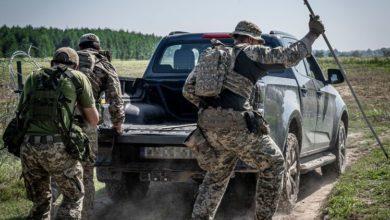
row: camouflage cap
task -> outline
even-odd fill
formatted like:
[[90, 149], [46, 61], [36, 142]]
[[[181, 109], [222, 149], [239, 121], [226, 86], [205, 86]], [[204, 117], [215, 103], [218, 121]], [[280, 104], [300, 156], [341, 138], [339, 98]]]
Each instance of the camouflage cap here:
[[69, 65], [70, 64], [77, 65], [78, 67], [79, 63], [79, 57], [76, 51], [73, 49], [69, 47], [62, 47], [58, 49], [57, 49], [54, 54], [53, 57], [52, 62]]
[[88, 33], [83, 35], [82, 35], [79, 40], [79, 45], [86, 42], [95, 42], [99, 44], [100, 44], [100, 40], [98, 36], [92, 33]]
[[251, 22], [247, 21], [240, 21], [237, 25], [235, 29], [231, 34], [234, 38], [235, 35], [242, 35], [250, 37], [261, 42], [262, 43], [264, 43], [264, 38], [263, 40], [261, 36], [262, 32], [261, 29], [255, 24]]

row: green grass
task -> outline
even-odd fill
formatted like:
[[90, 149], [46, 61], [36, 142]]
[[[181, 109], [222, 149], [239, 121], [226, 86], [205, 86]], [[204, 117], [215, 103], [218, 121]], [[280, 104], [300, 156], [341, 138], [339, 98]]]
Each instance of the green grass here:
[[5, 153], [4, 150], [0, 152], [0, 219], [8, 219], [21, 218], [27, 216], [27, 215], [32, 203], [26, 199], [26, 194], [23, 181], [20, 177], [21, 173], [21, 165], [19, 160]]
[[[350, 119], [349, 128], [351, 132], [364, 132], [367, 144], [360, 146], [360, 149], [369, 148], [369, 153], [360, 159], [348, 169], [341, 177], [334, 187], [328, 200], [324, 207], [324, 212], [332, 219], [390, 219], [390, 163], [385, 158], [378, 145], [374, 144], [374, 140], [361, 117], [361, 114], [351, 94], [345, 85], [336, 86], [339, 90], [345, 90], [342, 93], [344, 101], [348, 104]], [[390, 120], [390, 59], [386, 58], [375, 58], [371, 59], [359, 58], [340, 58], [346, 70], [348, 76], [362, 104], [369, 119], [374, 126], [376, 131], [382, 138], [388, 152], [390, 151], [390, 138], [389, 140]], [[335, 63], [329, 58], [326, 58], [319, 61], [323, 69], [336, 67]]]
[[149, 61], [145, 60], [132, 60], [126, 61], [118, 60], [114, 60], [112, 63], [115, 68], [116, 68], [117, 72], [120, 76], [138, 77], [142, 77], [143, 74], [146, 69], [147, 65]]
[[[147, 60], [114, 60], [113, 59], [112, 64], [115, 68], [117, 72], [120, 76], [137, 77], [142, 77], [143, 74], [146, 69], [147, 66], [149, 61]], [[30, 73], [35, 69], [35, 65], [34, 65], [30, 62], [23, 62], [22, 65], [22, 71], [24, 75], [26, 75]], [[50, 65], [50, 59], [38, 59], [36, 60], [35, 60], [38, 65], [42, 67], [49, 67]], [[8, 75], [9, 63], [1, 60], [0, 61], [2, 61], [0, 64], [0, 68], [3, 68], [3, 65], [5, 65], [7, 77], [8, 77]], [[14, 62], [13, 65], [14, 70], [16, 71], [16, 62]], [[2, 69], [0, 69], [0, 74], [2, 71]], [[4, 75], [0, 75], [1, 78]]]
[[[331, 219], [390, 219], [390, 162], [386, 160], [381, 150], [379, 149], [373, 149], [369, 155], [359, 160], [344, 174], [334, 188], [325, 209]], [[387, 151], [390, 151], [389, 142], [387, 142], [386, 145]]]

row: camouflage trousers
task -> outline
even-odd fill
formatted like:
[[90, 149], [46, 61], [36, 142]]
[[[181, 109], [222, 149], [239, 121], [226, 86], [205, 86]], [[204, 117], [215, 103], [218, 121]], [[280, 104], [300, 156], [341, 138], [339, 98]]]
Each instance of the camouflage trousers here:
[[[95, 190], [94, 181], [94, 163], [89, 161], [87, 162], [82, 162], [82, 164], [84, 171], [83, 181], [84, 181], [85, 194], [83, 202], [82, 219], [85, 220], [90, 218], [92, 214], [92, 212], [94, 205]], [[82, 128], [83, 130], [86, 134], [88, 136], [94, 160], [97, 154], [98, 147], [97, 138], [97, 129], [93, 127], [89, 126], [83, 126]]]
[[276, 210], [282, 187], [282, 182], [284, 170], [284, 159], [281, 151], [268, 134], [255, 134], [248, 131], [246, 122], [241, 112], [221, 109], [208, 108], [200, 112], [199, 116], [198, 125], [200, 129], [193, 134], [195, 137], [189, 139], [190, 144], [185, 143], [192, 148], [201, 168], [207, 171], [202, 184], [200, 185], [198, 195], [195, 202], [192, 214], [192, 219], [213, 219], [227, 187], [234, 170], [236, 164], [239, 158], [249, 166], [259, 170], [256, 188], [256, 208], [255, 219], [271, 219]]
[[21, 148], [21, 153], [22, 171], [28, 198], [34, 203], [28, 218], [31, 219], [50, 219], [50, 204], [51, 200], [50, 177], [55, 180], [64, 196], [63, 200], [58, 210], [56, 218], [59, 219], [81, 219], [82, 202], [84, 194], [84, 188], [82, 180], [83, 170], [81, 163], [78, 161], [73, 159], [66, 151], [63, 143], [37, 144], [24, 143]]
[[[94, 182], [94, 163], [89, 161], [81, 162], [83, 167], [83, 181], [85, 194], [84, 194], [82, 214], [82, 219], [85, 220], [89, 219], [91, 217], [94, 204], [95, 189]], [[87, 125], [82, 127], [83, 131], [85, 132], [89, 139], [90, 144], [92, 152], [92, 156], [94, 160], [97, 154], [98, 147], [97, 144], [97, 129]], [[51, 186], [53, 195], [53, 205], [56, 200], [60, 195], [61, 193], [56, 183], [53, 181]]]

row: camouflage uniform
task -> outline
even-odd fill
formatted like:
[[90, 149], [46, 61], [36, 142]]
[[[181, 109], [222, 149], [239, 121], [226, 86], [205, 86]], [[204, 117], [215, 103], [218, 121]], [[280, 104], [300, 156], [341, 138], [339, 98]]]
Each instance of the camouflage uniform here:
[[[94, 176], [94, 163], [88, 161], [86, 162], [83, 161], [82, 164], [84, 170], [83, 181], [85, 192], [83, 203], [82, 218], [83, 219], [87, 219], [91, 216], [91, 212], [93, 208], [95, 195]], [[88, 137], [92, 152], [91, 152], [94, 158], [97, 154], [97, 137], [98, 137], [96, 128], [94, 128], [89, 125], [83, 125], [82, 128]]]
[[51, 200], [50, 181], [50, 176], [54, 179], [61, 190], [64, 197], [62, 203], [57, 212], [57, 219], [81, 219], [82, 204], [84, 192], [84, 187], [82, 182], [83, 170], [80, 162], [71, 158], [65, 150], [63, 143], [59, 142], [60, 143], [40, 144], [36, 144], [24, 143], [21, 148], [21, 155], [23, 174], [28, 198], [34, 203], [30, 213], [29, 218], [34, 219], [50, 219], [50, 204]]
[[[199, 193], [195, 202], [192, 215], [192, 219], [213, 219], [223, 196], [238, 159], [240, 159], [251, 167], [259, 170], [256, 191], [256, 212], [255, 219], [271, 219], [276, 209], [281, 191], [284, 168], [284, 159], [281, 151], [266, 131], [251, 133], [248, 129], [247, 124], [243, 114], [248, 111], [253, 111], [249, 101], [254, 85], [258, 79], [266, 74], [267, 65], [280, 64], [283, 68], [295, 65], [302, 59], [310, 54], [311, 42], [305, 38], [285, 48], [280, 47], [272, 49], [261, 45], [239, 44], [230, 49], [231, 57], [231, 67], [226, 76], [223, 90], [217, 100], [219, 105], [214, 106], [212, 101], [205, 105], [207, 98], [198, 97], [195, 93], [196, 72], [192, 72], [187, 79], [183, 89], [183, 95], [191, 102], [200, 108], [198, 118], [198, 128], [189, 138], [186, 143], [194, 152], [200, 167], [207, 171], [206, 175], [199, 189]], [[253, 23], [243, 21], [238, 24], [233, 35], [245, 35], [262, 42], [260, 29]], [[253, 63], [254, 68], [241, 64], [240, 59], [246, 59], [246, 63]], [[263, 65], [258, 71], [251, 72], [255, 67]], [[237, 108], [236, 101], [241, 103]], [[224, 96], [229, 97], [224, 100]], [[229, 105], [234, 106], [230, 109]]]
[[[52, 195], [50, 188], [51, 177], [57, 183], [64, 197], [57, 213], [57, 219], [81, 219], [82, 203], [84, 194], [83, 175], [83, 169], [81, 163], [70, 155], [62, 141], [62, 137], [59, 133], [56, 116], [59, 115], [52, 115], [52, 111], [45, 112], [46, 107], [42, 107], [40, 103], [29, 103], [28, 100], [35, 95], [39, 94], [37, 88], [44, 82], [36, 80], [43, 75], [53, 74], [43, 68], [30, 74], [26, 80], [22, 97], [18, 107], [18, 112], [25, 108], [25, 104], [28, 103], [27, 109], [33, 109], [26, 112], [22, 117], [30, 117], [26, 133], [25, 141], [21, 147], [21, 159], [23, 176], [27, 192], [28, 198], [33, 202], [33, 206], [29, 215], [29, 219], [50, 219], [50, 204]], [[66, 78], [62, 80], [59, 87], [62, 92], [62, 95], [67, 101], [69, 109], [73, 109], [76, 104], [82, 108], [94, 108], [95, 104], [90, 83], [86, 76], [80, 72], [71, 69], [66, 67], [78, 81], [81, 87], [80, 93], [76, 92], [76, 88], [74, 84]], [[78, 65], [78, 55], [72, 48], [60, 48], [56, 52], [53, 58], [53, 63], [61, 63]], [[70, 126], [70, 119], [73, 115], [62, 112], [63, 122], [66, 126]], [[57, 68], [65, 68], [65, 64], [60, 64], [62, 67], [56, 66], [52, 67], [53, 70]], [[37, 109], [44, 109], [41, 114]], [[30, 118], [36, 115], [40, 117]], [[37, 97], [41, 99], [42, 95]]]
[[[97, 50], [91, 48], [87, 48], [77, 52], [80, 53], [86, 53], [92, 57], [95, 66], [90, 71], [86, 66], [90, 65], [80, 58], [80, 71], [87, 75], [91, 83], [95, 100], [98, 104], [103, 92], [105, 95], [105, 100], [109, 105], [109, 109], [112, 124], [122, 124], [124, 119], [124, 111], [121, 88], [118, 76], [115, 69], [110, 62], [108, 57], [102, 54]], [[82, 212], [83, 219], [88, 219], [93, 208], [95, 189], [93, 180], [94, 174], [94, 164], [90, 162], [83, 162], [84, 174], [84, 179], [85, 193], [83, 214]], [[91, 146], [93, 153], [95, 158], [98, 150], [97, 133], [96, 129], [92, 128], [87, 125], [83, 125], [83, 129], [89, 137]], [[79, 45], [88, 41], [100, 44], [99, 38], [93, 34], [85, 34], [80, 39]]]

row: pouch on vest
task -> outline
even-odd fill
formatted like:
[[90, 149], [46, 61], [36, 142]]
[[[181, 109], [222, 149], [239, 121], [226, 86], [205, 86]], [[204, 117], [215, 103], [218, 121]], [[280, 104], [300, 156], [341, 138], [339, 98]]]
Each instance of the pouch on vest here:
[[16, 118], [12, 119], [10, 123], [7, 126], [4, 132], [3, 137], [3, 142], [9, 153], [10, 153], [17, 157], [20, 157], [20, 149], [23, 142], [26, 131], [26, 130], [23, 126], [23, 122], [16, 117]]
[[96, 63], [96, 59], [95, 55], [91, 52], [87, 51], [77, 51], [79, 58], [79, 70], [84, 73], [91, 74], [92, 74]]
[[261, 114], [255, 111], [248, 111], [244, 113], [244, 117], [247, 124], [247, 129], [252, 133], [262, 135], [268, 135], [269, 133], [269, 126], [268, 124]]
[[91, 147], [90, 146], [88, 137], [78, 125], [73, 124], [69, 132], [70, 133], [62, 132], [61, 133], [62, 139], [65, 146], [66, 146], [66, 150], [71, 157], [77, 160], [84, 161], [89, 161], [93, 162], [91, 151]]
[[196, 78], [195, 89], [195, 95], [202, 97], [213, 97], [217, 96], [221, 93], [225, 79], [230, 67], [230, 54], [227, 48], [223, 45], [219, 44], [216, 46], [210, 47], [205, 50], [200, 56], [197, 64], [193, 70], [194, 74]]

